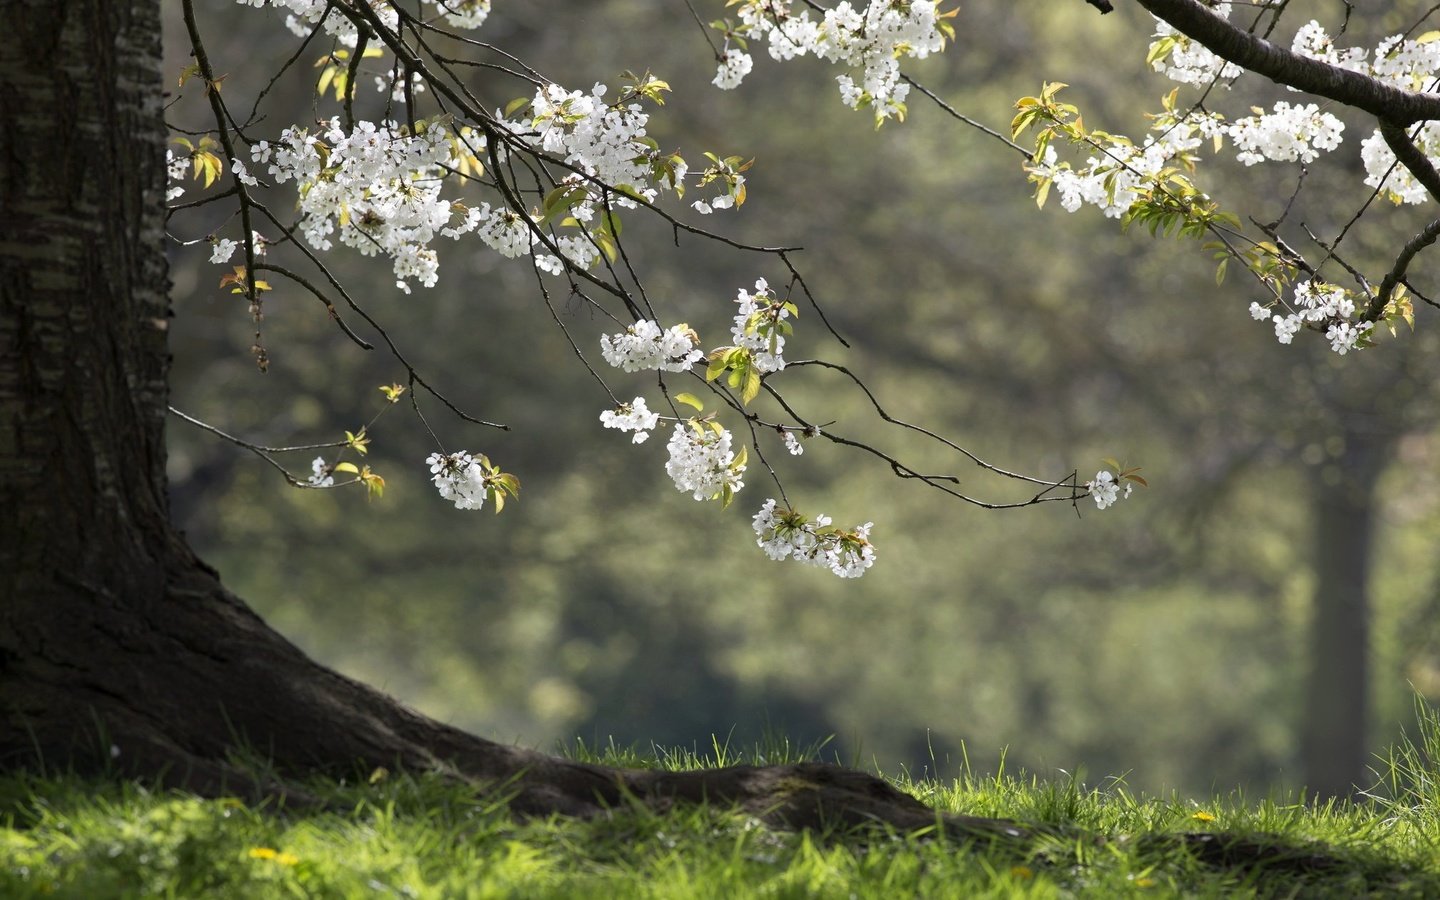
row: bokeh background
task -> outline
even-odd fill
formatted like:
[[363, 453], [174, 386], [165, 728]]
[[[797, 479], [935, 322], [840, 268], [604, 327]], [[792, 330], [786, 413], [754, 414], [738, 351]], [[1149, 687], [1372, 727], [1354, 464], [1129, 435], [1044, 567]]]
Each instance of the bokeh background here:
[[[1411, 719], [1415, 694], [1440, 700], [1440, 483], [1436, 476], [1436, 344], [1428, 328], [1340, 360], [1313, 339], [1282, 348], [1245, 310], [1258, 293], [1234, 272], [1222, 287], [1199, 243], [1124, 232], [1093, 210], [1036, 209], [1015, 152], [912, 94], [910, 120], [881, 128], [840, 104], [830, 69], [812, 59], [776, 66], [764, 53], [739, 91], [713, 89], [714, 55], [683, 2], [498, 0], [482, 35], [566, 86], [618, 85], [621, 70], [654, 71], [675, 89], [650, 133], [696, 162], [704, 150], [755, 158], [744, 209], [695, 222], [756, 244], [805, 246], [796, 262], [851, 350], [839, 346], [805, 307], [789, 355], [831, 358], [862, 371], [894, 416], [924, 424], [1004, 467], [1045, 476], [1091, 475], [1109, 455], [1143, 467], [1153, 486], [1109, 511], [1056, 505], [994, 513], [959, 504], [847, 449], [813, 440], [798, 461], [768, 447], [794, 502], [847, 523], [874, 520], [879, 562], [859, 582], [770, 562], [754, 546], [748, 518], [767, 493], [757, 470], [731, 510], [689, 500], [663, 476], [664, 434], [639, 447], [597, 422], [608, 399], [579, 367], [536, 292], [534, 272], [472, 243], [442, 245], [440, 285], [408, 296], [392, 288], [387, 266], [337, 251], [330, 264], [429, 380], [472, 414], [513, 426], [505, 433], [464, 423], [429, 400], [425, 413], [446, 447], [481, 450], [524, 481], [522, 499], [499, 516], [455, 510], [435, 496], [422, 461], [436, 446], [405, 405], [377, 422], [370, 462], [389, 482], [384, 498], [369, 503], [361, 491], [294, 491], [252, 455], [178, 421], [171, 426], [172, 508], [192, 541], [235, 591], [314, 656], [437, 717], [490, 736], [546, 749], [572, 742], [744, 747], [776, 735], [850, 763], [947, 775], [962, 763], [1119, 778], [1140, 791], [1283, 790], [1303, 784], [1318, 672], [1362, 679], [1356, 660], [1369, 660], [1368, 713], [1343, 726], [1379, 750]], [[302, 291], [279, 284], [265, 311], [266, 374], [252, 360], [253, 324], [199, 244], [173, 252], [175, 407], [267, 446], [335, 440], [379, 411], [377, 385], [405, 379], [393, 358], [356, 349]], [[1015, 98], [1062, 80], [1090, 126], [1137, 134], [1170, 85], [1144, 71], [1149, 24], [1125, 8], [1105, 18], [1078, 3], [963, 5], [954, 49], [906, 69], [965, 113], [1005, 131]], [[786, 275], [773, 259], [686, 237], [630, 215], [624, 236], [652, 297], [711, 340], [727, 333], [735, 290]], [[1020, 499], [1023, 491], [880, 424], [862, 398], [837, 380], [795, 371], [776, 383], [823, 422], [964, 480], [965, 490], [990, 500]], [[216, 0], [200, 22], [228, 101], [242, 109], [299, 45], [274, 14]], [[1363, 204], [1356, 120], [1340, 153], [1308, 173], [1296, 221], [1330, 236]], [[1278, 217], [1297, 182], [1295, 167], [1240, 168], [1224, 155], [1197, 179], [1228, 207], [1264, 222]], [[318, 42], [271, 95], [267, 118], [246, 128], [253, 138], [336, 112], [312, 93]], [[1352, 263], [1378, 264], [1421, 219], [1388, 206], [1371, 210], [1347, 245]], [[1351, 652], [1314, 651], [1316, 608], [1368, 609], [1369, 631], [1339, 634]], [[238, 234], [238, 223], [210, 209], [171, 220], [177, 238]], [[593, 358], [606, 323], [561, 295], [561, 315]], [[206, 116], [192, 83], [169, 110], [173, 127], [203, 130]], [[1357, 37], [1403, 30], [1409, 3], [1351, 25]], [[519, 83], [477, 74], [475, 88], [496, 107], [529, 92]], [[174, 73], [187, 64], [183, 27], [173, 20], [166, 35]], [[614, 373], [617, 394], [655, 393], [650, 380]], [[725, 14], [719, 0], [695, 0], [706, 19]], [[286, 461], [308, 474], [310, 453]]]

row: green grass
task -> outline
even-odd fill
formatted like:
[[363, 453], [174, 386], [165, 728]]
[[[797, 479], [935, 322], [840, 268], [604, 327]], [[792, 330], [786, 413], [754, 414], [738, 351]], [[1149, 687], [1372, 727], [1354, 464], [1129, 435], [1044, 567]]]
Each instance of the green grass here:
[[[1013, 775], [981, 776], [965, 771], [948, 780], [896, 778], [894, 783], [941, 810], [1010, 818], [1030, 827], [1031, 837], [973, 844], [879, 831], [817, 834], [772, 832], [748, 817], [720, 808], [684, 807], [662, 814], [631, 806], [598, 820], [516, 821], [495, 801], [435, 776], [390, 776], [371, 784], [309, 783], [325, 813], [152, 791], [130, 782], [14, 775], [0, 779], [0, 897], [124, 897], [233, 898], [300, 897], [794, 897], [1271, 897], [1440, 896], [1440, 719], [1425, 710], [1419, 739], [1397, 746], [1379, 766], [1377, 790], [1364, 803], [1313, 805], [1233, 796], [1199, 801], [1134, 796], [1118, 780], [1099, 787]], [[679, 768], [742, 762], [793, 762], [808, 752], [776, 742], [743, 757], [718, 744], [710, 755], [577, 747], [572, 754], [604, 763]]]

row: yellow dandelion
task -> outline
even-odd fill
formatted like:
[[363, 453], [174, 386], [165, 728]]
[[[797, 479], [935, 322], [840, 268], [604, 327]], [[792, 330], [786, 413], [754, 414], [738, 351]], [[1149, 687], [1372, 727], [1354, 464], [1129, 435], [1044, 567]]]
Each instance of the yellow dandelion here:
[[1216, 820], [1216, 816], [1206, 811], [1196, 811], [1190, 818], [1199, 822], [1212, 822]]
[[253, 859], [271, 861], [279, 865], [288, 866], [297, 865], [300, 861], [298, 857], [288, 852], [284, 852], [268, 847], [256, 847], [248, 850], [248, 856]]

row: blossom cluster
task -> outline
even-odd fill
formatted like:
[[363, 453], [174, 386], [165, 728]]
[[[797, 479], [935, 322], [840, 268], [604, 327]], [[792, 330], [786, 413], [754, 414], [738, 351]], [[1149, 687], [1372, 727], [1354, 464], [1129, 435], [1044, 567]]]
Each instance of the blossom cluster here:
[[705, 357], [698, 346], [699, 339], [695, 332], [683, 323], [663, 330], [652, 320], [639, 320], [623, 332], [612, 335], [601, 335], [601, 354], [609, 364], [629, 372], [648, 370], [683, 372]]
[[[1179, 32], [1167, 23], [1156, 18], [1155, 42], [1152, 43], [1150, 53], [1151, 65], [1154, 70], [1179, 83], [1204, 85], [1217, 81], [1223, 82], [1235, 79], [1244, 72], [1241, 68], [1224, 60], [1202, 45]], [[1220, 2], [1211, 7], [1211, 12], [1228, 19], [1231, 11], [1231, 2]]]
[[[428, 245], [437, 233], [452, 237], [476, 230], [487, 245], [509, 258], [532, 254], [539, 270], [557, 275], [570, 266], [588, 270], [607, 252], [592, 230], [603, 209], [635, 207], [638, 199], [649, 202], [669, 187], [682, 194], [688, 166], [677, 153], [663, 153], [646, 133], [649, 117], [637, 100], [669, 89], [663, 82], [649, 78], [613, 101], [606, 101], [607, 86], [596, 83], [588, 93], [553, 84], [542, 85], [511, 117], [497, 110], [493, 124], [504, 133], [495, 149], [503, 161], [513, 150], [549, 154], [574, 170], [561, 181], [563, 216], [528, 216], [483, 202], [477, 210], [439, 200], [439, 185], [450, 171], [466, 169], [460, 157], [484, 152], [487, 143], [478, 136], [445, 152], [445, 130], [433, 125], [417, 136], [407, 137], [392, 123], [358, 123], [355, 136], [338, 133], [334, 120], [324, 133], [312, 135], [306, 129], [288, 129], [275, 144], [256, 145], [254, 160], [270, 164], [277, 183], [294, 179], [300, 187], [303, 235], [313, 247], [327, 249], [338, 222], [342, 241], [368, 254], [383, 253], [393, 257], [399, 286], [407, 290], [411, 279], [430, 287], [435, 282], [439, 259]], [[355, 26], [324, 0], [238, 0], [253, 7], [273, 6], [289, 13], [287, 24], [300, 35], [321, 29], [346, 46], [355, 46]], [[490, 13], [491, 0], [429, 0], [448, 25], [478, 28]], [[369, 156], [384, 155], [396, 163], [390, 171], [370, 172], [377, 189], [373, 192], [345, 154], [347, 140], [368, 144]], [[743, 176], [730, 176], [719, 185], [727, 192], [704, 204], [703, 212], [738, 205]], [[379, 89], [394, 93], [419, 74], [376, 80]], [[552, 219], [576, 231], [543, 240], [538, 234]], [[386, 27], [396, 26], [396, 11], [390, 3], [372, 4]], [[429, 149], [404, 172], [399, 157], [426, 145]], [[234, 159], [235, 174], [249, 186], [259, 183]]]
[[489, 203], [482, 202], [478, 208], [479, 220], [476, 233], [484, 243], [506, 258], [516, 258], [528, 254], [537, 240], [530, 224], [537, 218], [524, 216], [506, 207], [492, 208]]
[[176, 155], [173, 151], [167, 148], [166, 153], [167, 186], [166, 195], [166, 201], [174, 200], [183, 195], [185, 188], [178, 182], [183, 182], [189, 169], [190, 161], [189, 157]]
[[1321, 24], [1315, 20], [1311, 20], [1298, 30], [1292, 41], [1291, 50], [1296, 54], [1347, 70], [1369, 74], [1369, 65], [1366, 59], [1368, 53], [1362, 48], [1347, 48], [1343, 50], [1336, 47], [1332, 39]]
[[1086, 485], [1099, 510], [1103, 510], [1113, 505], [1121, 499], [1128, 499], [1133, 491], [1133, 482], [1125, 481], [1123, 487], [1112, 472], [1106, 470], [1102, 470], [1096, 473], [1095, 478]]
[[213, 247], [210, 262], [216, 264], [223, 264], [229, 261], [238, 247], [238, 242], [232, 239], [225, 238], [217, 239]]
[[[1360, 47], [1340, 48], [1317, 20], [1311, 20], [1297, 30], [1291, 44], [1291, 52], [1346, 70], [1357, 72], [1404, 90], [1431, 91], [1440, 72], [1440, 43], [1424, 35], [1413, 39], [1399, 34], [1381, 40], [1372, 52]], [[1248, 165], [1264, 160], [1312, 162], [1320, 153], [1340, 146], [1343, 123], [1313, 104], [1295, 105], [1279, 102], [1272, 111], [1241, 119], [1224, 129], [1239, 151], [1238, 160]], [[1205, 84], [1218, 80], [1222, 84], [1240, 74], [1239, 68], [1221, 62], [1215, 55], [1157, 19], [1156, 42], [1150, 46], [1153, 68], [1180, 83]], [[1397, 159], [1377, 129], [1362, 142], [1361, 154], [1367, 175], [1365, 183], [1382, 191], [1396, 203], [1420, 204], [1430, 199], [1427, 191]], [[1440, 123], [1425, 123], [1414, 138], [1423, 154], [1440, 163]], [[1230, 3], [1219, 3], [1213, 11], [1228, 16]]]
[[[228, 263], [240, 246], [240, 242], [233, 239], [211, 236], [209, 240], [212, 244], [210, 262], [216, 264]], [[252, 251], [256, 257], [263, 257], [266, 253], [268, 243], [260, 233], [252, 231]]]
[[1214, 117], [1190, 116], [1179, 120], [1156, 125], [1155, 133], [1138, 145], [1119, 135], [1091, 136], [1090, 140], [1095, 151], [1080, 169], [1059, 160], [1054, 146], [1047, 146], [1040, 159], [1025, 165], [1031, 180], [1054, 188], [1064, 209], [1073, 213], [1086, 203], [1100, 208], [1107, 217], [1120, 219], [1150, 189], [1161, 181], [1172, 166], [1190, 156], [1206, 140], [1213, 140], [1222, 127]]
[[456, 509], [480, 509], [485, 501], [488, 488], [486, 473], [479, 460], [467, 452], [462, 451], [451, 454], [432, 453], [426, 460], [432, 474], [432, 481], [441, 497], [454, 503]]
[[1352, 321], [1357, 308], [1352, 293], [1338, 286], [1318, 281], [1306, 280], [1296, 284], [1290, 310], [1286, 315], [1272, 315], [1267, 307], [1259, 303], [1252, 303], [1250, 309], [1252, 317], [1258, 320], [1270, 319], [1278, 341], [1283, 344], [1291, 343], [1295, 334], [1304, 326], [1323, 328], [1334, 352], [1343, 355], [1360, 347], [1373, 328], [1373, 322]]
[[319, 488], [330, 487], [334, 486], [333, 468], [326, 464], [324, 458], [317, 456], [312, 462], [312, 473], [307, 479], [307, 485]]
[[[669, 186], [682, 194], [689, 167], [680, 155], [662, 153], [647, 133], [649, 115], [635, 98], [658, 95], [662, 81], [643, 81], [613, 102], [606, 101], [607, 86], [596, 82], [588, 93], [551, 84], [540, 87], [530, 101], [512, 119], [496, 113], [497, 126], [507, 132], [508, 146], [497, 147], [503, 160], [512, 145], [558, 157], [576, 170], [562, 180], [560, 187], [567, 216], [582, 233], [558, 237], [553, 243], [560, 253], [537, 254], [536, 265], [555, 275], [565, 268], [560, 256], [582, 270], [597, 262], [601, 252], [597, 241], [587, 229], [595, 225], [601, 212], [608, 208], [635, 208], [638, 199], [651, 203]], [[736, 205], [735, 195], [744, 181], [741, 175], [721, 181], [726, 193], [710, 201], [696, 201], [696, 208], [704, 212]], [[700, 180], [702, 186], [714, 178]]]
[[785, 321], [790, 315], [794, 305], [778, 301], [764, 278], [756, 280], [754, 295], [743, 289], [738, 291], [736, 301], [738, 308], [733, 321], [732, 334], [736, 346], [749, 350], [752, 355], [752, 363], [761, 375], [782, 370], [786, 365], [783, 355], [785, 336], [790, 327]]
[[[1400, 89], [1416, 91], [1433, 91], [1435, 79], [1440, 73], [1440, 43], [1423, 35], [1413, 40], [1403, 35], [1390, 36], [1379, 42], [1372, 55], [1364, 48], [1337, 48], [1332, 39], [1318, 22], [1312, 20], [1302, 27], [1295, 36], [1291, 49], [1298, 54], [1372, 77]], [[1379, 189], [1396, 203], [1422, 203], [1430, 199], [1427, 191], [1414, 178], [1406, 167], [1402, 167], [1377, 129], [1361, 143], [1361, 157], [1367, 173], [1365, 184]], [[1440, 127], [1435, 123], [1425, 123], [1413, 138], [1423, 153], [1435, 161], [1440, 161]]]
[[1238, 151], [1237, 160], [1248, 166], [1266, 160], [1312, 162], [1321, 152], [1333, 150], [1341, 144], [1344, 124], [1332, 114], [1321, 111], [1316, 104], [1294, 105], [1281, 101], [1275, 104], [1273, 111], [1237, 120], [1226, 129]]
[[1299, 29], [1290, 49], [1297, 54], [1348, 70], [1367, 75], [1404, 90], [1427, 90], [1440, 66], [1440, 48], [1433, 39], [1423, 36], [1411, 39], [1403, 35], [1392, 35], [1377, 43], [1373, 56], [1364, 48], [1339, 49], [1318, 21], [1312, 20]]
[[757, 538], [757, 544], [771, 560], [792, 560], [805, 564], [828, 569], [841, 578], [859, 578], [874, 564], [875, 550], [868, 537], [874, 524], [867, 522], [847, 531], [832, 526], [830, 516], [819, 515], [811, 520], [791, 509], [778, 509], [775, 499], [768, 499], [752, 519], [752, 526]]
[[[793, 0], [745, 0], [739, 11], [740, 27], [734, 30], [748, 40], [766, 41], [770, 56], [780, 61], [810, 55], [850, 68], [850, 72], [836, 76], [842, 100], [853, 109], [871, 107], [878, 123], [890, 117], [903, 117], [910, 85], [901, 80], [899, 61], [901, 57], [923, 58], [943, 49], [947, 37], [934, 0], [876, 0], [857, 6], [846, 0], [825, 11], [819, 20], [811, 18], [811, 10], [802, 6], [797, 13]], [[736, 87], [752, 67], [746, 52], [727, 47], [713, 83], [724, 89]]]
[[[335, 38], [339, 43], [347, 47], [356, 47], [359, 34], [354, 23], [333, 7], [329, 0], [237, 0], [242, 5], [263, 9], [266, 5], [288, 12], [285, 23], [291, 32], [301, 37], [307, 37], [318, 28]], [[373, 8], [387, 29], [395, 29], [399, 23], [399, 14], [389, 3], [374, 3]]]
[[299, 187], [300, 229], [307, 243], [318, 250], [330, 250], [332, 234], [364, 255], [386, 254], [391, 258], [397, 286], [408, 292], [410, 278], [432, 287], [438, 276], [438, 255], [429, 245], [438, 234], [453, 238], [480, 228], [483, 212], [440, 198], [441, 178], [455, 161], [451, 142], [444, 128], [435, 122], [414, 135], [394, 122], [356, 122], [352, 131], [344, 130], [339, 119], [333, 117], [319, 134], [297, 126], [285, 129], [274, 144], [263, 140], [252, 147], [253, 161], [265, 165], [277, 184], [294, 180]]
[[637, 397], [628, 403], [621, 403], [617, 409], [603, 411], [599, 417], [604, 427], [617, 429], [623, 432], [635, 432], [631, 442], [638, 444], [648, 440], [650, 430], [655, 429], [660, 415], [649, 410], [645, 400], [641, 397]]
[[[1407, 167], [1401, 165], [1380, 132], [1377, 130], [1361, 143], [1361, 158], [1367, 174], [1364, 184], [1378, 189], [1394, 203], [1417, 204], [1428, 202], [1432, 199], [1426, 188], [1415, 178]], [[1412, 130], [1412, 141], [1435, 165], [1440, 166], [1440, 122], [1430, 121]]]
[[665, 468], [678, 490], [691, 493], [694, 499], [702, 501], [719, 497], [727, 498], [743, 488], [741, 477], [746, 469], [743, 450], [738, 454], [732, 450], [732, 437], [729, 431], [713, 423], [708, 426], [693, 422], [677, 424], [667, 445], [669, 457]]
[[476, 29], [483, 25], [491, 9], [491, 0], [433, 0], [448, 24], [459, 28]]
[[[270, 6], [287, 12], [286, 25], [296, 36], [307, 37], [318, 27], [347, 47], [356, 47], [358, 35], [356, 26], [327, 0], [236, 0], [242, 5], [258, 8]], [[450, 26], [475, 30], [482, 25], [490, 12], [491, 0], [429, 0]], [[399, 23], [399, 15], [390, 2], [369, 2], [370, 6], [387, 29], [395, 29]]]

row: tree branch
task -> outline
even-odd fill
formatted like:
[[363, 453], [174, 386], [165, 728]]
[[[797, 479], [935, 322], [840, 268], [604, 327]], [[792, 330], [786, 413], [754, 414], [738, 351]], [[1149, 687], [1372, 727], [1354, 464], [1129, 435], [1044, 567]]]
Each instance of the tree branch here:
[[1278, 83], [1351, 106], [1403, 126], [1424, 120], [1440, 119], [1440, 96], [1398, 89], [1372, 77], [1299, 55], [1259, 37], [1218, 16], [1198, 0], [1136, 0], [1140, 6], [1226, 60]]
[[[1429, 159], [1417, 146], [1405, 128], [1389, 120], [1381, 119], [1380, 133], [1397, 159], [1426, 189], [1433, 199], [1440, 201], [1440, 173]], [[1406, 243], [1365, 311], [1363, 318], [1368, 321], [1375, 321], [1384, 315], [1396, 288], [1404, 279], [1409, 265], [1417, 254], [1440, 238], [1440, 220], [1434, 220]]]
[[1398, 160], [1438, 203], [1440, 201], [1440, 174], [1430, 160], [1418, 147], [1402, 125], [1382, 118], [1379, 124], [1380, 132], [1386, 143]]

